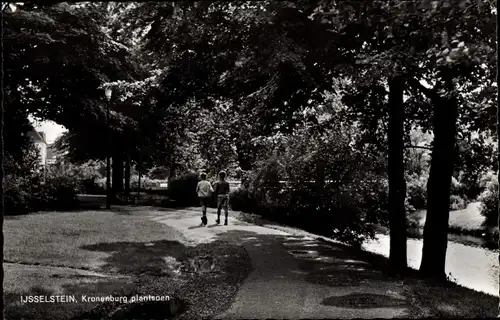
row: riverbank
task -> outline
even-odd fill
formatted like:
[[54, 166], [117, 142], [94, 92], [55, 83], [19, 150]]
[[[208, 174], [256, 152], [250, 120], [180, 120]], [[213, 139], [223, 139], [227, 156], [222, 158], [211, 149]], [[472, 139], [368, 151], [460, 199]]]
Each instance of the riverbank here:
[[[481, 317], [490, 318], [498, 316], [498, 297], [488, 294], [467, 288], [451, 281], [437, 282], [428, 279], [422, 278], [417, 270], [409, 269], [408, 275], [401, 279], [404, 284], [404, 289], [407, 296], [412, 300], [413, 306], [411, 312], [411, 318], [434, 317], [456, 318], [463, 317]], [[255, 214], [239, 212], [233, 212], [234, 216], [240, 220], [267, 227], [294, 233], [308, 235], [312, 237], [317, 237], [305, 231], [294, 228], [265, 219]], [[359, 250], [322, 237], [326, 241], [335, 242], [335, 245], [340, 245], [353, 254], [358, 255], [372, 264], [386, 274], [388, 264], [388, 259], [383, 254], [371, 252], [364, 250]]]
[[[481, 202], [473, 202], [468, 204], [466, 208], [459, 210], [454, 210], [450, 211], [449, 224], [448, 233], [449, 231], [449, 239], [458, 242], [468, 245], [476, 245], [493, 250], [497, 250], [498, 246], [499, 230], [498, 226], [489, 228], [484, 226], [485, 217], [481, 215]], [[410, 224], [416, 227], [407, 229], [407, 236], [411, 238], [422, 239], [423, 235], [423, 229], [426, 219], [426, 210], [419, 210], [419, 211], [409, 214], [408, 219]], [[388, 235], [388, 229], [380, 227], [378, 231]]]

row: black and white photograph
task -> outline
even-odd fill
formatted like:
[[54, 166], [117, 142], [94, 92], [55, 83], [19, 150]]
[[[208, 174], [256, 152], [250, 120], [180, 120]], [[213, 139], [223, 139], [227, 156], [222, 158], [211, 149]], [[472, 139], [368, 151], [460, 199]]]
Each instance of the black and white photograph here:
[[498, 36], [497, 0], [404, 0], [122, 1], [49, 1], [2, 2], [2, 98], [0, 125], [2, 232], [2, 320], [312, 319], [351, 319], [500, 318], [499, 207], [499, 171]]

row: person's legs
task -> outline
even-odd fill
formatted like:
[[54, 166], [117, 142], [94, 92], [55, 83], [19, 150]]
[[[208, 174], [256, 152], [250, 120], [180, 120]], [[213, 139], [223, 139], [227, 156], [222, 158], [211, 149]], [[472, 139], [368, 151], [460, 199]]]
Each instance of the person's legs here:
[[202, 219], [202, 224], [205, 225], [207, 224], [207, 219], [206, 215], [207, 207], [207, 200], [206, 198], [202, 198], [201, 200], [202, 208], [202, 216], [201, 221]]
[[228, 225], [228, 201], [227, 196], [224, 200], [224, 207], [225, 219], [225, 223], [223, 224]]
[[217, 199], [217, 218], [216, 223], [219, 224], [220, 222], [220, 218], [222, 206], [219, 196]]

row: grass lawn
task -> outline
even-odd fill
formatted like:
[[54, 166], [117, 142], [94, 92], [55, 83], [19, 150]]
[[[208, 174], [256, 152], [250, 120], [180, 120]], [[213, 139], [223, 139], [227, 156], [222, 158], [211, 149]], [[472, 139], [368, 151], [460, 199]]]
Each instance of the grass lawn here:
[[[460, 210], [454, 210], [450, 211], [449, 224], [450, 228], [458, 230], [470, 230], [470, 231], [483, 229], [482, 224], [486, 218], [480, 214], [481, 206], [481, 202], [473, 202], [468, 205], [467, 208]], [[424, 227], [426, 216], [426, 210], [421, 210], [416, 212], [411, 215], [411, 219], [418, 221], [420, 227]]]
[[[249, 258], [242, 248], [221, 244], [193, 247], [187, 247], [181, 234], [168, 226], [149, 220], [146, 216], [150, 212], [139, 210], [124, 212], [91, 211], [38, 213], [22, 216], [6, 217], [4, 229], [5, 242], [4, 253], [6, 319], [104, 319], [115, 313], [112, 318], [159, 319], [170, 317], [173, 306], [192, 315], [202, 311], [209, 316], [229, 305], [240, 283], [248, 274]], [[142, 295], [169, 296], [172, 301], [146, 305], [138, 303], [127, 304], [115, 303], [83, 302], [82, 295], [104, 297], [110, 295], [118, 297], [129, 297], [137, 294]], [[73, 295], [78, 303], [21, 303], [21, 295]], [[201, 276], [196, 264], [189, 263], [205, 255], [220, 257], [213, 263], [220, 272]]]
[[172, 240], [181, 240], [180, 234], [165, 226], [137, 216], [124, 215], [116, 212], [96, 211], [78, 211], [76, 212], [55, 212], [39, 213], [22, 216], [6, 217], [4, 229], [5, 244], [4, 249], [4, 260], [8, 262], [21, 262], [31, 264], [36, 264], [56, 266], [62, 266], [85, 269], [98, 270], [109, 253], [86, 250], [82, 246], [99, 243], [129, 241], [127, 242], [140, 242], [155, 241], [167, 239]]

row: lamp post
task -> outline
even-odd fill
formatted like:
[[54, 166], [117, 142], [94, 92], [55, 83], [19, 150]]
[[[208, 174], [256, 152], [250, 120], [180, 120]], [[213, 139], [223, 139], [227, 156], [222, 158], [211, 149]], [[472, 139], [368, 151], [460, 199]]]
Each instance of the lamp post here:
[[107, 142], [106, 153], [106, 178], [107, 176], [106, 183], [106, 209], [110, 209], [111, 203], [111, 174], [110, 151], [110, 132], [109, 123], [110, 113], [109, 106], [112, 94], [112, 88], [105, 88], [105, 96], [107, 101], [106, 106], [106, 138]]

